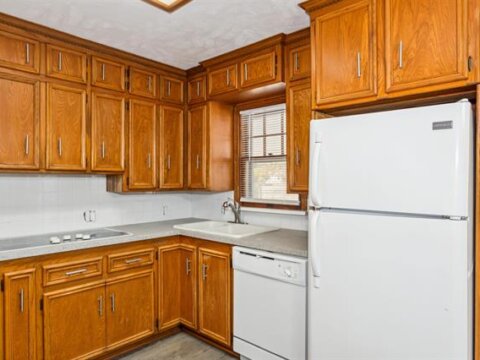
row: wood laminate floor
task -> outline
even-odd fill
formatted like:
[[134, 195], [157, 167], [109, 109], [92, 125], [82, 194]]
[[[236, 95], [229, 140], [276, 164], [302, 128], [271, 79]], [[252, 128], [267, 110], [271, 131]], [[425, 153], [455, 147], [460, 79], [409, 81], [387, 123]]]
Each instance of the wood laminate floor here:
[[123, 360], [229, 360], [236, 359], [228, 354], [209, 345], [183, 332], [182, 332], [172, 336], [161, 340], [146, 347], [140, 349], [121, 358]]

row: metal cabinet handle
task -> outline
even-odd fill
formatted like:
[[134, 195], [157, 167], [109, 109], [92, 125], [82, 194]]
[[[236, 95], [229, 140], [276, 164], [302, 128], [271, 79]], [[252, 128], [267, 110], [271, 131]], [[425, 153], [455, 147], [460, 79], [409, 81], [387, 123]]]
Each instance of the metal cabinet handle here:
[[87, 272], [87, 269], [83, 268], [84, 269], [73, 270], [65, 273], [66, 276], [72, 276], [79, 275], [83, 273]]
[[191, 265], [190, 267], [191, 262], [189, 258], [186, 258], [186, 275], [188, 276], [190, 274], [191, 270]]
[[26, 64], [29, 64], [30, 62], [30, 45], [27, 41], [27, 43], [25, 43], [25, 60]]
[[200, 81], [197, 81], [197, 91], [196, 89], [197, 97], [201, 96], [200, 95]]
[[111, 311], [114, 312], [115, 312], [116, 308], [116, 300], [114, 292], [110, 297], [111, 301]]
[[399, 68], [402, 69], [403, 67], [403, 41], [400, 41], [399, 48]]
[[102, 75], [101, 73], [102, 77], [102, 80], [105, 81], [106, 75], [106, 67], [104, 63], [102, 63], [101, 69]]
[[248, 65], [246, 62], [244, 65], [244, 74], [245, 80], [248, 80]]
[[169, 153], [167, 156], [167, 170], [170, 170], [171, 168], [171, 157]]
[[127, 259], [125, 260], [125, 264], [129, 264], [128, 265], [140, 262], [143, 260], [140, 258], [135, 258], [133, 259]]
[[297, 71], [299, 70], [299, 56], [297, 50], [294, 54], [294, 70]]
[[149, 74], [148, 78], [147, 87], [148, 87], [148, 91], [151, 91], [151, 88], [152, 78]]
[[207, 277], [207, 272], [208, 266], [206, 264], [202, 264], [202, 280], [204, 280], [205, 281]]
[[105, 159], [106, 154], [106, 150], [105, 141], [102, 141], [101, 152], [102, 159]]
[[58, 154], [61, 158], [62, 154], [62, 139], [60, 136], [57, 141], [57, 148]]
[[103, 298], [101, 295], [98, 299], [98, 313], [101, 318], [103, 315]]
[[300, 152], [299, 148], [296, 148], [295, 155], [295, 162], [297, 166], [300, 166]]
[[359, 52], [357, 52], [357, 77], [360, 78], [361, 78], [362, 73], [361, 72], [361, 53]]
[[169, 79], [167, 82], [167, 96], [170, 97], [171, 95], [171, 83]]
[[25, 301], [24, 293], [24, 289], [22, 288], [21, 287], [19, 295], [20, 301], [19, 308], [20, 306], [20, 312], [23, 313], [24, 313], [25, 308], [24, 307], [24, 299]]
[[62, 71], [62, 53], [60, 50], [58, 53], [58, 71]]
[[150, 170], [152, 165], [151, 158], [151, 153], [148, 153], [147, 158], [147, 165]]
[[196, 169], [200, 169], [200, 157], [198, 153], [196, 156]]
[[25, 155], [28, 156], [29, 154], [29, 137], [28, 133], [25, 137], [24, 150], [25, 148]]
[[229, 86], [230, 86], [230, 72], [228, 68], [227, 67], [226, 74], [226, 85]]

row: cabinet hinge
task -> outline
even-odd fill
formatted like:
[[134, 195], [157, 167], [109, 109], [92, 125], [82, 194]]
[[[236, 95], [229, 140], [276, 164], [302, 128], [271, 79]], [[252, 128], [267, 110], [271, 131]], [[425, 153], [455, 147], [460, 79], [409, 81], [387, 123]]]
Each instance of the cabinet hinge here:
[[44, 300], [42, 299], [40, 299], [40, 310], [43, 311], [44, 307]]
[[473, 58], [474, 57], [470, 56], [468, 58], [467, 64], [469, 73], [470, 72], [473, 70], [474, 63]]
[[4, 292], [5, 288], [4, 289], [5, 284], [4, 286], [4, 280], [2, 280], [4, 279], [0, 280], [0, 292]]

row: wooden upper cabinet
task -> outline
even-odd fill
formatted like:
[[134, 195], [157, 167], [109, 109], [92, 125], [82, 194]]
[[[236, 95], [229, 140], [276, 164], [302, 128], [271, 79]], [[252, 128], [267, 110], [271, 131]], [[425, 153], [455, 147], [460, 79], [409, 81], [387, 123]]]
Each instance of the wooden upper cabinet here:
[[39, 73], [40, 67], [40, 44], [38, 41], [2, 31], [0, 31], [0, 66], [6, 67], [18, 70], [26, 71], [32, 73]]
[[231, 278], [230, 257], [230, 253], [203, 247], [199, 247], [198, 252], [199, 292], [199, 332], [229, 347], [231, 343]]
[[151, 190], [155, 189], [157, 185], [156, 146], [156, 103], [137, 100], [130, 100], [129, 123], [129, 178], [128, 187], [132, 190]]
[[52, 170], [86, 170], [86, 92], [83, 88], [70, 87], [54, 84], [49, 84], [47, 90], [47, 113], [46, 140], [47, 154], [46, 152], [47, 169]]
[[159, 168], [160, 172], [160, 183], [159, 185], [161, 189], [182, 189], [184, 184], [183, 179], [183, 163], [184, 115], [183, 108], [168, 106], [160, 106], [160, 149], [159, 156], [160, 164]]
[[292, 192], [308, 192], [309, 168], [309, 126], [312, 115], [311, 106], [311, 85], [309, 81], [290, 86], [288, 90], [287, 104], [288, 144], [288, 172], [288, 190]]
[[207, 105], [201, 105], [189, 110], [188, 117], [188, 187], [192, 189], [205, 189], [207, 186], [207, 129]]
[[122, 95], [101, 93], [92, 90], [91, 127], [91, 167], [92, 171], [116, 172], [124, 171], [125, 165], [125, 100]]
[[208, 95], [211, 96], [218, 95], [234, 91], [238, 89], [237, 74], [237, 64], [232, 64], [232, 65], [209, 71], [208, 74]]
[[157, 93], [157, 76], [155, 73], [133, 67], [129, 68], [129, 92], [132, 94], [151, 98], [155, 98]]
[[181, 104], [184, 102], [184, 81], [180, 79], [166, 76], [160, 76], [160, 87], [161, 85], [160, 95], [161, 99], [165, 101]]
[[27, 79], [11, 78], [3, 75], [0, 79], [0, 107], [2, 114], [0, 117], [0, 169], [27, 169], [31, 170], [39, 168], [39, 154], [40, 150], [39, 146], [40, 112], [40, 85], [39, 81]]
[[155, 332], [155, 324], [154, 277], [153, 270], [151, 269], [146, 271], [125, 275], [107, 282], [106, 293], [106, 307], [107, 351], [151, 335]]
[[69, 81], [83, 83], [87, 83], [87, 54], [76, 51], [48, 44], [46, 48], [47, 54], [47, 76], [53, 77]]
[[121, 91], [125, 91], [125, 66], [124, 64], [101, 58], [94, 56], [92, 58], [92, 85], [104, 88]]
[[106, 347], [105, 307], [107, 303], [105, 297], [105, 282], [101, 281], [51, 292], [44, 294], [44, 310], [43, 314], [44, 352], [46, 360], [85, 359], [94, 357], [102, 353]]
[[199, 76], [188, 81], [188, 103], [190, 104], [207, 101], [206, 100], [206, 77], [204, 76]]
[[267, 53], [251, 57], [244, 60], [240, 63], [240, 84], [241, 88], [256, 86], [275, 81], [277, 76], [277, 67], [276, 67], [277, 51], [273, 50]]
[[467, 29], [467, 0], [446, 0], [442, 1], [432, 0], [385, 0], [385, 26], [386, 76], [386, 92], [419, 88], [431, 85], [466, 80], [468, 76]]
[[337, 3], [334, 9], [326, 8], [323, 13], [314, 18], [312, 25], [314, 28], [312, 41], [315, 63], [313, 77], [314, 105], [319, 106], [325, 104], [374, 96], [377, 92], [376, 77], [376, 50], [374, 9], [371, 0], [356, 0]]
[[293, 81], [310, 77], [311, 69], [311, 53], [309, 44], [304, 44], [289, 48], [287, 52], [288, 70], [288, 80]]
[[35, 346], [36, 342], [36, 311], [35, 284], [35, 269], [28, 269], [4, 274], [4, 281], [5, 286], [4, 293], [4, 317], [5, 331], [4, 335], [5, 345], [5, 360], [32, 360], [36, 359], [36, 350]]

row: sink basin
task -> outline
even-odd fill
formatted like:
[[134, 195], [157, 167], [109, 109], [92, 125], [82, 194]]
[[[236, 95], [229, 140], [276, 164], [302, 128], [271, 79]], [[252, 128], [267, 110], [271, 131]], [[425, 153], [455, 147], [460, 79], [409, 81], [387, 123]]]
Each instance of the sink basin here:
[[174, 228], [181, 230], [198, 232], [199, 233], [210, 235], [216, 235], [234, 238], [241, 238], [259, 234], [278, 230], [278, 228], [245, 224], [240, 224], [215, 221], [202, 221], [204, 222], [199, 222], [175, 225]]

